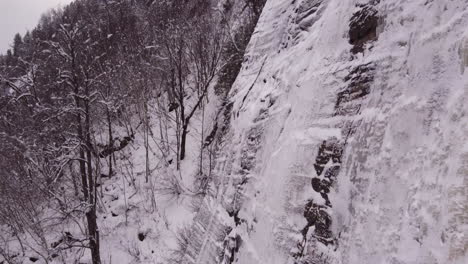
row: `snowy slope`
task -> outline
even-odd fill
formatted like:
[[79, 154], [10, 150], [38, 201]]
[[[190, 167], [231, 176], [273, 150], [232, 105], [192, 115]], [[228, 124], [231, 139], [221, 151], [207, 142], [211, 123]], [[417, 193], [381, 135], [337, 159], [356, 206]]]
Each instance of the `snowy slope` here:
[[413, 0], [364, 1], [346, 0], [314, 0], [292, 1], [268, 0], [248, 49], [245, 62], [230, 95], [233, 104], [229, 131], [224, 137], [216, 168], [213, 196], [207, 196], [193, 226], [198, 238], [184, 261], [188, 263], [467, 263], [466, 223], [466, 177], [468, 173], [468, 73], [467, 68], [468, 4], [465, 0], [443, 1]]

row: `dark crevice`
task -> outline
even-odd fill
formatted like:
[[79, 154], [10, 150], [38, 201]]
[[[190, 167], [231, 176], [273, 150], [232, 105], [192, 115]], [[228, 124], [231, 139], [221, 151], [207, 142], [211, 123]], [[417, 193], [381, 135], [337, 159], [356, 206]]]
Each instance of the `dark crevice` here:
[[239, 214], [239, 209], [231, 211], [227, 211], [228, 215], [231, 217], [233, 217], [234, 221], [236, 226], [239, 226], [243, 221], [240, 217], [239, 219], [238, 212]]
[[139, 241], [144, 241], [146, 237], [146, 234], [142, 232], [140, 232], [139, 231], [138, 236]]
[[242, 108], [246, 99], [251, 91], [255, 85], [262, 71], [267, 59], [267, 57], [265, 57], [259, 70], [256, 77], [246, 93], [243, 98], [241, 104], [239, 108], [239, 112], [238, 110], [237, 115], [238, 117], [240, 113], [240, 110], [242, 110]]
[[218, 129], [218, 124], [216, 121], [215, 123], [212, 130], [209, 135], [205, 138], [203, 147], [205, 148], [209, 146], [213, 141], [215, 139], [216, 133]]

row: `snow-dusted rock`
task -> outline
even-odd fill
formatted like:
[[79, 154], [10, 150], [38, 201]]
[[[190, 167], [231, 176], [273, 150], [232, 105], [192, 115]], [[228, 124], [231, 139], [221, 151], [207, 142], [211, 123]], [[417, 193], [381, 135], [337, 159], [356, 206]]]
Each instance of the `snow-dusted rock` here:
[[466, 263], [466, 178], [468, 174], [468, 76], [465, 70], [467, 63], [468, 4], [465, 0], [443, 1], [416, 1], [400, 0], [372, 1], [354, 0], [294, 1], [268, 0], [248, 48], [245, 62], [230, 94], [233, 107], [227, 142], [220, 150], [214, 182], [215, 195], [206, 197], [206, 210], [202, 210], [194, 225], [203, 227], [202, 244], [193, 251], [189, 263], [382, 263]]

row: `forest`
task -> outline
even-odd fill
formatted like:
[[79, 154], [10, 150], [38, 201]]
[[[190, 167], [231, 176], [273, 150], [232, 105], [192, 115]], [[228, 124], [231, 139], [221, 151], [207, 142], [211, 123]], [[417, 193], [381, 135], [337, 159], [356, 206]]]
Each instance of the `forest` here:
[[[222, 1], [198, 0], [76, 0], [68, 6], [45, 13], [36, 27], [22, 36], [18, 33], [14, 38], [12, 49], [0, 57], [0, 254], [6, 263], [17, 263], [18, 256], [32, 250], [47, 264], [69, 249], [90, 250], [93, 264], [102, 263], [100, 235], [97, 216], [103, 209], [103, 181], [125, 173], [133, 166], [127, 156], [119, 154], [137, 141], [143, 142], [144, 181], [152, 183], [152, 188], [138, 190], [146, 193], [151, 201], [159, 193], [175, 195], [205, 196], [209, 191], [217, 144], [223, 125], [220, 117], [228, 104], [228, 93], [244, 61], [244, 53], [264, 4], [265, 0]], [[64, 223], [80, 226], [82, 233], [73, 235], [67, 232], [51, 241], [47, 234], [55, 227]], [[190, 182], [191, 186], [184, 186], [180, 177], [181, 164], [188, 159], [194, 164], [195, 180]], [[163, 180], [155, 181], [155, 167], [170, 168]], [[215, 115], [205, 116], [206, 108], [210, 101], [216, 101]], [[6, 246], [14, 240], [22, 249], [14, 253]], [[134, 185], [134, 179], [130, 172], [127, 184]], [[158, 211], [158, 205], [154, 202], [151, 210]]]

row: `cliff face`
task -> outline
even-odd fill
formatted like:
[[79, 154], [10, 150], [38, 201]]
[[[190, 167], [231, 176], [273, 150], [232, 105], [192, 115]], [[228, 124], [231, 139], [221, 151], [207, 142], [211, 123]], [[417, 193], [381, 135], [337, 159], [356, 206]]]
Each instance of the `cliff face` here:
[[355, 0], [268, 0], [249, 45], [243, 66], [231, 91], [225, 113], [230, 124], [220, 143], [212, 194], [206, 197], [193, 225], [196, 238], [187, 250], [186, 263], [466, 263], [466, 196], [468, 168], [468, 62], [468, 5], [465, 0], [442, 1], [420, 0], [359, 1]]

